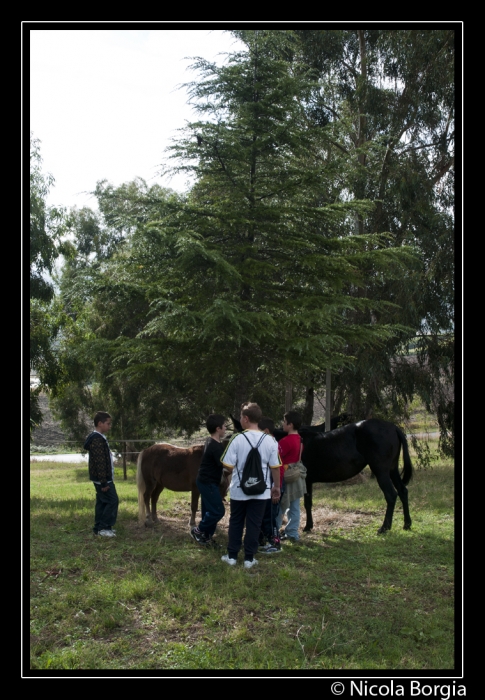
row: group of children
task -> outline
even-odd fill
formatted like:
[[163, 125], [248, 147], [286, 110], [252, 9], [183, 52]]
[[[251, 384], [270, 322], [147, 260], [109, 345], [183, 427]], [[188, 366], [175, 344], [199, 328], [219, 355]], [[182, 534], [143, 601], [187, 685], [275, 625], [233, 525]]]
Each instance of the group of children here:
[[[286, 434], [278, 443], [274, 436], [275, 426], [271, 419], [263, 417], [258, 404], [250, 403], [241, 407], [241, 425], [243, 432], [235, 433], [227, 445], [222, 442], [225, 435], [225, 416], [211, 413], [206, 422], [208, 434], [196, 482], [201, 495], [202, 517], [198, 526], [191, 529], [191, 535], [196, 542], [205, 546], [219, 546], [213, 538], [217, 524], [225, 514], [221, 485], [231, 473], [231, 490], [228, 553], [221, 558], [230, 565], [235, 565], [238, 553], [243, 543], [243, 528], [247, 529], [244, 538], [245, 569], [257, 564], [254, 554], [258, 551], [265, 554], [279, 553], [284, 540], [297, 541], [299, 537], [300, 511], [300, 498], [306, 491], [305, 479], [301, 477], [295, 482], [285, 484], [284, 474], [289, 465], [300, 461], [303, 447], [299, 433], [301, 415], [293, 410], [284, 414], [283, 429]], [[84, 447], [89, 453], [89, 474], [96, 491], [94, 534], [104, 537], [116, 537], [114, 528], [118, 510], [118, 498], [114, 482], [113, 460], [106, 437], [112, 422], [109, 413], [99, 411], [94, 418], [95, 429], [87, 438]], [[265, 489], [261, 494], [250, 496], [244, 495], [241, 482], [241, 471], [251, 448], [257, 446], [265, 473]], [[283, 516], [287, 513], [287, 526], [281, 531]]]
[[[267, 472], [271, 474], [266, 493], [256, 499], [265, 503], [254, 504], [250, 513], [246, 503], [244, 516], [246, 521], [245, 562], [246, 569], [256, 561], [251, 550], [251, 542], [247, 543], [248, 530], [254, 531], [254, 525], [259, 520], [257, 546], [259, 552], [265, 554], [281, 553], [281, 541], [288, 540], [295, 542], [299, 539], [300, 509], [300, 498], [306, 491], [304, 478], [285, 485], [284, 474], [289, 465], [301, 460], [302, 444], [298, 430], [301, 426], [301, 415], [294, 410], [284, 414], [283, 427], [286, 435], [277, 443], [274, 437], [274, 420], [262, 417], [254, 424], [242, 432], [255, 433], [254, 437], [259, 444], [258, 432], [268, 435], [269, 441], [261, 451], [263, 462], [266, 454]], [[242, 433], [235, 433], [226, 447], [222, 442], [225, 432], [225, 416], [210, 414], [206, 424], [210, 437], [206, 440], [204, 452], [196, 482], [202, 497], [202, 517], [199, 525], [191, 529], [191, 537], [201, 545], [218, 546], [213, 538], [217, 524], [224, 514], [224, 506], [219, 488], [224, 471], [228, 474], [233, 471], [233, 479], [237, 473], [237, 454], [231, 446], [232, 441]], [[229, 525], [229, 540], [228, 555], [221, 558], [228, 563], [236, 563], [237, 552], [241, 546], [242, 528], [239, 522], [240, 501], [250, 501], [237, 491], [239, 485], [231, 482], [231, 517]], [[262, 412], [256, 404], [244, 404], [241, 416], [243, 422], [245, 410], [255, 417]], [[231, 521], [238, 517], [237, 538], [231, 536]], [[230, 553], [231, 540], [235, 540], [235, 556]], [[284, 512], [288, 521], [285, 528], [281, 531]]]

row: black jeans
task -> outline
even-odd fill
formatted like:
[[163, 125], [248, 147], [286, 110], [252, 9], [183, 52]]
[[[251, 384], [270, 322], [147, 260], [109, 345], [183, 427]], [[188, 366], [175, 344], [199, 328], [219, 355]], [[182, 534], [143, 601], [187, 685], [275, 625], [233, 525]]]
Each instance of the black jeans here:
[[95, 521], [93, 530], [96, 534], [101, 530], [109, 530], [115, 525], [117, 517], [119, 501], [114, 482], [109, 482], [109, 490], [102, 492], [101, 485], [93, 482], [96, 490]]
[[281, 499], [285, 489], [284, 484], [280, 488], [280, 497], [277, 504], [273, 503], [271, 498], [266, 501], [265, 511], [263, 517], [259, 539], [262, 544], [263, 539], [271, 540], [279, 537], [279, 531], [276, 523], [276, 519], [279, 513]]
[[247, 500], [240, 500], [230, 499], [230, 513], [228, 539], [228, 554], [230, 558], [236, 559], [242, 544], [242, 540], [244, 525], [246, 525], [246, 530], [244, 538], [244, 548], [245, 560], [252, 561], [255, 553], [258, 551], [260, 530], [266, 505], [266, 500], [253, 499]]

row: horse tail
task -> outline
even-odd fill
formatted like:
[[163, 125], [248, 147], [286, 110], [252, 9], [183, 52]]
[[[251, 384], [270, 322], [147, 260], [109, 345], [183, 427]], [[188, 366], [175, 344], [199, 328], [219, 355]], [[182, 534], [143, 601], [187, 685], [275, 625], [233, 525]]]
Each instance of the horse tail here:
[[144, 499], [144, 495], [146, 488], [145, 482], [142, 471], [142, 467], [143, 451], [141, 451], [138, 456], [137, 463], [137, 468], [136, 479], [138, 490], [139, 523], [142, 524], [145, 522], [146, 516], [146, 508]]
[[413, 468], [409, 452], [407, 440], [406, 436], [400, 428], [396, 426], [397, 433], [403, 449], [404, 468], [401, 474], [402, 482], [403, 480], [404, 485], [407, 485], [411, 479], [413, 474]]

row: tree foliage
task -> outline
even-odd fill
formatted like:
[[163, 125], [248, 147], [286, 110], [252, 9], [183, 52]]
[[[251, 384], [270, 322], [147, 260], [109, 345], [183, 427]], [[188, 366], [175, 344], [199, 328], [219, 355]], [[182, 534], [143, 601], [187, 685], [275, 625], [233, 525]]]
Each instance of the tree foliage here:
[[31, 135], [30, 140], [30, 358], [30, 369], [35, 370], [39, 378], [39, 386], [30, 390], [30, 422], [31, 430], [41, 422], [42, 416], [38, 402], [39, 393], [46, 388], [55, 385], [58, 367], [56, 354], [53, 345], [59, 331], [59, 321], [52, 309], [52, 302], [54, 295], [54, 287], [51, 276], [55, 261], [63, 249], [60, 239], [62, 228], [63, 210], [46, 206], [46, 198], [54, 180], [52, 176], [42, 172], [42, 159], [40, 153], [40, 142]]
[[[368, 277], [367, 296], [396, 302], [393, 318], [414, 331], [407, 338], [397, 336], [379, 348], [368, 351], [356, 350], [357, 362], [336, 377], [336, 405], [346, 402], [346, 408], [360, 419], [372, 415], [401, 419], [406, 415], [406, 404], [416, 392], [439, 417], [442, 449], [448, 454], [453, 454], [453, 403], [454, 267], [454, 55], [455, 33], [450, 27], [437, 30], [299, 30], [299, 57], [313, 67], [319, 83], [308, 104], [308, 117], [323, 130], [332, 129], [335, 156], [341, 160], [343, 154], [355, 162], [354, 175], [346, 183], [355, 196], [368, 198], [377, 203], [372, 211], [356, 220], [356, 231], [392, 232], [389, 244], [399, 246], [404, 242], [412, 246], [421, 261], [414, 273], [392, 278]], [[417, 356], [405, 358], [409, 345], [416, 340]], [[384, 321], [379, 312], [375, 318]]]
[[[75, 407], [72, 423], [80, 426], [83, 407], [91, 410], [102, 395], [134, 435], [145, 437], [163, 425], [193, 431], [211, 410], [227, 414], [247, 398], [258, 401], [271, 416], [282, 415], [286, 382], [291, 380], [300, 399], [320, 384], [328, 366], [335, 375], [335, 408], [348, 408], [358, 420], [372, 414], [400, 420], [413, 393], [419, 392], [449, 429], [453, 403], [448, 390], [452, 369], [453, 266], [449, 250], [453, 221], [453, 148], [452, 31], [333, 30], [309, 31], [237, 30], [244, 47], [221, 66], [195, 58], [196, 79], [187, 86], [198, 119], [181, 130], [170, 151], [175, 169], [192, 175], [195, 184], [183, 197], [138, 180], [116, 188], [104, 181], [96, 186], [99, 212], [74, 211], [70, 220], [76, 248], [64, 270], [61, 288], [62, 305], [72, 322], [62, 343], [66, 382], [56, 392], [59, 411]], [[406, 356], [406, 348], [418, 333], [418, 354], [412, 363]]]
[[[143, 334], [149, 337], [162, 337], [177, 343], [180, 353], [189, 352], [195, 341], [201, 351], [207, 353], [219, 371], [218, 390], [227, 378], [233, 405], [261, 390], [270, 375], [280, 387], [290, 376], [300, 383], [310, 367], [331, 365], [337, 367], [346, 362], [345, 348], [351, 343], [361, 346], [378, 344], [397, 331], [393, 323], [372, 324], [370, 310], [384, 305], [378, 300], [369, 301], [364, 292], [368, 270], [390, 276], [401, 274], [407, 252], [388, 245], [387, 235], [347, 235], [353, 228], [354, 217], [372, 209], [372, 202], [347, 197], [339, 183], [345, 172], [327, 159], [328, 135], [310, 124], [304, 107], [314, 86], [304, 65], [289, 66], [284, 56], [294, 36], [270, 31], [238, 32], [247, 49], [230, 57], [226, 66], [218, 66], [199, 58], [194, 65], [200, 77], [187, 87], [200, 120], [188, 125], [172, 148], [178, 169], [195, 174], [196, 183], [182, 209], [167, 213], [166, 217], [135, 235], [134, 253], [154, 283], [151, 291], [153, 316]], [[357, 308], [368, 315], [367, 323], [354, 324], [349, 315]], [[343, 291], [350, 282], [359, 293], [351, 297]]]

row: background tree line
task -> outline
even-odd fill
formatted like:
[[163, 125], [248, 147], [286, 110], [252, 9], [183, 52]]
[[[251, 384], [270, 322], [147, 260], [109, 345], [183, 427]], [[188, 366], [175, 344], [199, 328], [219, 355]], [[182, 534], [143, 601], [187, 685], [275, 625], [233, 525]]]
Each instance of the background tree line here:
[[[31, 182], [31, 315], [39, 304], [35, 284], [61, 249], [55, 245], [62, 232], [64, 262], [55, 297], [50, 290], [42, 305], [45, 357], [40, 363], [34, 327], [31, 366], [54, 367], [55, 372], [42, 374], [42, 385], [50, 389], [52, 404], [72, 437], [84, 437], [87, 416], [102, 405], [110, 407], [121, 438], [145, 439], [164, 428], [195, 431], [210, 411], [229, 413], [248, 397], [262, 405], [266, 414], [279, 418], [284, 408], [285, 389], [291, 381], [294, 403], [303, 408], [306, 422], [312, 422], [313, 394], [323, 388], [326, 368], [332, 369], [334, 413], [346, 410], [358, 420], [372, 416], [402, 421], [413, 396], [418, 395], [439, 418], [442, 450], [454, 454], [453, 208], [454, 204], [454, 30], [242, 30], [235, 32], [246, 47], [221, 67], [197, 58], [195, 79], [187, 88], [199, 120], [187, 125], [171, 146], [172, 168], [192, 174], [193, 186], [183, 195], [138, 179], [118, 187], [100, 181], [95, 188], [98, 212], [86, 208], [65, 213], [57, 233], [32, 212], [32, 200], [42, 210], [42, 188]], [[45, 252], [35, 253], [40, 230]], [[39, 154], [30, 157], [35, 174]], [[407, 354], [411, 341], [417, 352]]]

